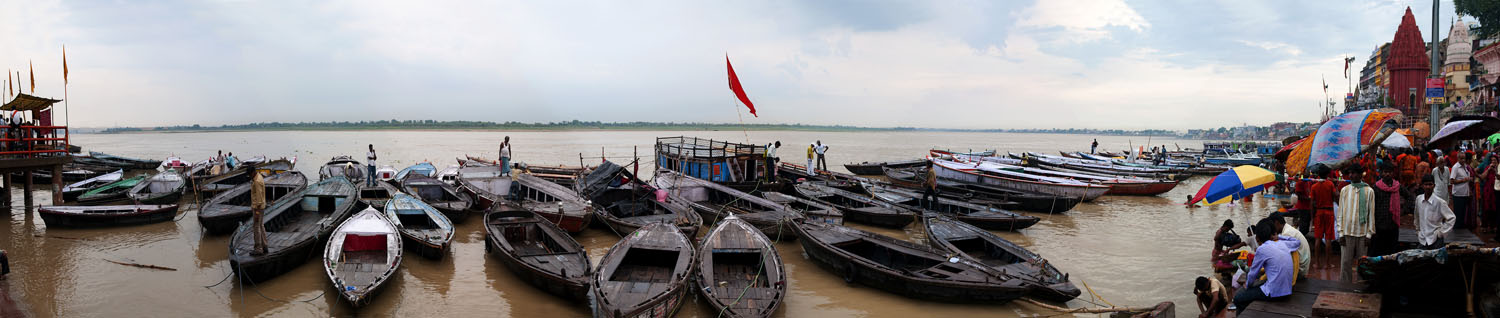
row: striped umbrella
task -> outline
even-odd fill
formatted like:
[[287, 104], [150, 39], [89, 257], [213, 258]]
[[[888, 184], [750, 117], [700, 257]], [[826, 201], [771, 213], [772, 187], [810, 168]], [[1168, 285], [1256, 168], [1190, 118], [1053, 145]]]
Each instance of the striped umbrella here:
[[1316, 132], [1295, 148], [1287, 158], [1286, 171], [1289, 175], [1295, 175], [1318, 164], [1323, 164], [1336, 169], [1347, 163], [1380, 143], [1395, 130], [1397, 123], [1402, 117], [1400, 111], [1388, 108], [1351, 112], [1336, 116], [1323, 123]]
[[1275, 174], [1269, 170], [1249, 165], [1241, 165], [1225, 171], [1213, 178], [1201, 188], [1190, 203], [1207, 202], [1203, 205], [1211, 205], [1229, 202], [1262, 191], [1266, 185], [1275, 181]]

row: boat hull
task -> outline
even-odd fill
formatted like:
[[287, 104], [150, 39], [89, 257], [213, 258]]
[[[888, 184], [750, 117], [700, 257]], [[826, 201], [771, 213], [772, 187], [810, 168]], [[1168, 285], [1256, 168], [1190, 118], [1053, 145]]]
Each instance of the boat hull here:
[[1111, 187], [1105, 195], [1122, 195], [1145, 196], [1156, 196], [1174, 189], [1178, 183], [1174, 181], [1169, 182], [1153, 182], [1131, 183], [1105, 183]]
[[856, 282], [892, 293], [918, 299], [945, 302], [1007, 302], [1024, 296], [1028, 289], [995, 284], [967, 284], [939, 281], [930, 281], [920, 282], [890, 272], [873, 264], [847, 256], [815, 239], [808, 239], [808, 235], [800, 224], [797, 229], [804, 238], [801, 242], [804, 252], [818, 265], [851, 283]]
[[47, 207], [38, 208], [38, 213], [47, 227], [104, 227], [147, 224], [164, 222], [172, 220], [178, 210], [178, 206], [170, 205], [150, 210], [139, 211], [135, 213], [129, 213], [102, 215], [91, 215], [84, 213], [68, 213], [52, 210]]

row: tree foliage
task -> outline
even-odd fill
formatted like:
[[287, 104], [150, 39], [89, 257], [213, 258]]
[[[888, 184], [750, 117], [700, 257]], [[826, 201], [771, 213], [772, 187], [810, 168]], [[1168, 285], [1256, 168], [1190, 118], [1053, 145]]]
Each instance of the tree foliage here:
[[1500, 35], [1500, 1], [1492, 0], [1454, 0], [1455, 8], [1458, 14], [1472, 16], [1476, 18], [1480, 23], [1477, 35], [1481, 38], [1488, 38], [1496, 35]]

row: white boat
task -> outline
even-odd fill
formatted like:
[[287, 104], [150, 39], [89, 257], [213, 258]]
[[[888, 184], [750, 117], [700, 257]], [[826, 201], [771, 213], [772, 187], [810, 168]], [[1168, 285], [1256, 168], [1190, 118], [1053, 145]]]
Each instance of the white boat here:
[[389, 165], [381, 165], [376, 171], [377, 180], [384, 181], [389, 181], [393, 180], [397, 172], [397, 171], [393, 166]]
[[995, 186], [1003, 189], [1082, 198], [1085, 201], [1091, 201], [1103, 195], [1110, 190], [1110, 186], [1093, 184], [1067, 179], [1034, 175], [1002, 169], [994, 163], [983, 162], [975, 163], [964, 163], [939, 159], [934, 159], [933, 169], [939, 178], [965, 183]]
[[324, 255], [324, 267], [329, 279], [342, 298], [354, 307], [360, 307], [370, 302], [371, 298], [381, 290], [397, 270], [402, 260], [402, 238], [393, 224], [374, 208], [367, 208], [348, 219], [338, 226], [329, 238]]

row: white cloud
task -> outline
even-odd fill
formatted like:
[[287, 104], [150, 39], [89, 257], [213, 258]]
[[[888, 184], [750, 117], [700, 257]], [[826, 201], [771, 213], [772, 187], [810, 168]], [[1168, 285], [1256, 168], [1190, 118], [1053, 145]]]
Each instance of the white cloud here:
[[1276, 52], [1292, 56], [1296, 56], [1302, 54], [1302, 51], [1296, 46], [1282, 42], [1268, 41], [1258, 41], [1238, 40], [1237, 42], [1245, 45], [1262, 49], [1273, 52]]
[[1026, 28], [1039, 28], [1060, 27], [1068, 32], [1058, 40], [1068, 42], [1085, 42], [1108, 38], [1110, 27], [1119, 27], [1142, 33], [1151, 26], [1148, 21], [1122, 0], [1043, 0], [1014, 14], [1018, 19], [1016, 26]]

